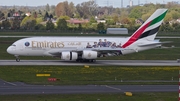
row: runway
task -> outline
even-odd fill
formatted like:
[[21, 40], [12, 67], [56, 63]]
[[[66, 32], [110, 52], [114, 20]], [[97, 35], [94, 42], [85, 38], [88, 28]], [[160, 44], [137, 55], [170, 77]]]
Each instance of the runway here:
[[180, 66], [180, 62], [179, 64], [176, 60], [98, 60], [95, 62], [94, 63], [88, 62], [83, 63], [74, 61], [70, 61], [54, 60], [22, 60], [19, 62], [14, 61], [16, 60], [0, 60], [0, 64], [1, 66], [20, 65], [74, 65], [72, 66], [77, 65], [109, 65], [126, 66]]
[[8, 82], [1, 80], [0, 81], [0, 95], [4, 95], [19, 94], [84, 94], [101, 93], [114, 93], [135, 92], [177, 92], [178, 90], [178, 85], [85, 85], [67, 86], [62, 86], [44, 85], [28, 85], [20, 82], [16, 82], [14, 83]]

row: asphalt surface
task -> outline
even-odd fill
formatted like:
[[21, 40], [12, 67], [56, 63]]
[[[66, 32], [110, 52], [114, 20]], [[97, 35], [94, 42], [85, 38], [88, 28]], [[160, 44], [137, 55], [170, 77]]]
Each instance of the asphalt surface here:
[[54, 60], [22, 60], [19, 62], [14, 61], [16, 60], [0, 60], [0, 64], [1, 66], [6, 65], [6, 66], [9, 65], [110, 65], [127, 66], [180, 66], [180, 63], [175, 60], [97, 60], [97, 61], [92, 63], [90, 62], [82, 62], [70, 61]]
[[84, 94], [101, 93], [114, 93], [135, 92], [178, 92], [178, 85], [85, 85], [67, 86], [62, 86], [44, 85], [30, 85], [19, 82], [15, 82], [15, 83], [8, 82], [1, 80], [0, 81], [0, 95], [4, 95], [19, 94]]

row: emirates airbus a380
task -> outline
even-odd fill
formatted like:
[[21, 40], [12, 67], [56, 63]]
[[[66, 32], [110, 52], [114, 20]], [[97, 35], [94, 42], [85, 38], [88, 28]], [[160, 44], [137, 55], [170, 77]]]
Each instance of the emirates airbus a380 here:
[[167, 12], [167, 9], [157, 9], [142, 25], [142, 26], [129, 37], [125, 38], [115, 37], [117, 38], [109, 37], [34, 37], [21, 39], [15, 42], [10, 46], [7, 48], [7, 52], [10, 54], [14, 55], [16, 57], [16, 61], [19, 62], [20, 61], [19, 56], [48, 56], [59, 57], [64, 60], [65, 60], [88, 61], [93, 62], [96, 58], [104, 56], [114, 56], [128, 54], [132, 53], [146, 50], [158, 47], [162, 44], [162, 42], [156, 41], [154, 40], [160, 26]]

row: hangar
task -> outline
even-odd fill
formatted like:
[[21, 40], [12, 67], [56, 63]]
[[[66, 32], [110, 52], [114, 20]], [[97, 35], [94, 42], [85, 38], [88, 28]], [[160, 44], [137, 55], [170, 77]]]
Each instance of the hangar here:
[[107, 34], [128, 34], [128, 29], [126, 28], [107, 28]]

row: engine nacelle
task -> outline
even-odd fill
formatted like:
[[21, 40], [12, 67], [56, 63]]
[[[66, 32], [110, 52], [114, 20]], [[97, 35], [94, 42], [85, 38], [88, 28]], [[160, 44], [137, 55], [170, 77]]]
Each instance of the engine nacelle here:
[[78, 58], [78, 54], [75, 52], [62, 52], [61, 55], [61, 59], [64, 60], [76, 60]]
[[82, 58], [85, 59], [96, 59], [97, 57], [97, 52], [95, 51], [91, 51], [85, 50], [87, 51], [83, 51]]

